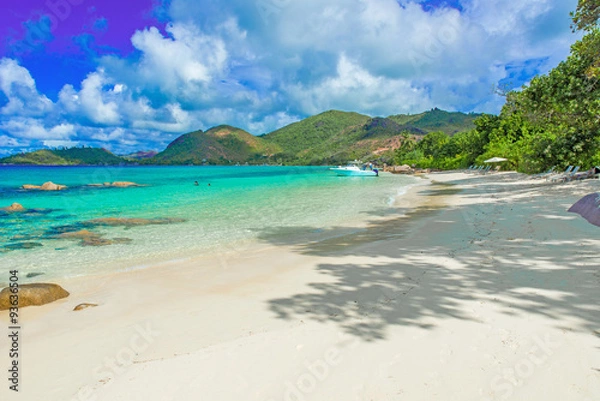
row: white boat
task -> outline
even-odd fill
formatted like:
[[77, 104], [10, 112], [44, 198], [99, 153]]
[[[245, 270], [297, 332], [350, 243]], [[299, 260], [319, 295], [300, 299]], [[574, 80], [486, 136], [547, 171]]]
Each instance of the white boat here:
[[368, 166], [359, 161], [349, 162], [347, 166], [342, 166], [334, 167], [330, 168], [330, 170], [341, 176], [378, 176], [379, 169], [373, 168], [371, 164]]

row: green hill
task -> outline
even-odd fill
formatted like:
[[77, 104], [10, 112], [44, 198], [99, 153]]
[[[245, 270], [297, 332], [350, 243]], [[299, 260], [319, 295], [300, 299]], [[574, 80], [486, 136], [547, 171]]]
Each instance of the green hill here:
[[372, 117], [356, 113], [337, 111], [328, 111], [323, 113], [289, 125], [264, 136], [267, 141], [278, 144], [284, 151], [276, 156], [289, 164], [336, 164], [345, 162], [352, 159], [381, 159], [388, 152], [398, 148], [403, 139], [402, 134], [415, 135], [425, 135], [425, 131], [407, 124], [400, 124], [390, 118]]
[[226, 164], [252, 162], [267, 162], [270, 156], [281, 151], [280, 147], [275, 144], [270, 144], [261, 137], [257, 137], [241, 129], [226, 125], [221, 125], [204, 132], [200, 130], [183, 135], [171, 142], [166, 149], [147, 161], [151, 164]]
[[39, 150], [29, 153], [23, 153], [10, 156], [0, 159], [0, 163], [5, 164], [12, 164], [35, 165], [71, 165], [75, 164], [67, 160], [54, 154], [51, 150]]
[[475, 129], [474, 120], [481, 115], [472, 113], [468, 114], [457, 112], [448, 112], [435, 108], [423, 113], [412, 115], [402, 115], [404, 114], [390, 116], [389, 118], [399, 124], [408, 127], [421, 131], [425, 134], [430, 132], [439, 131], [443, 132], [449, 135], [453, 135], [457, 133], [469, 131]]
[[117, 165], [125, 163], [172, 165], [199, 164], [225, 164], [248, 163], [252, 164], [279, 163], [304, 165], [337, 164], [356, 159], [390, 162], [395, 151], [409, 138], [421, 137], [431, 132], [443, 132], [449, 135], [472, 130], [474, 126], [473, 122], [478, 115], [444, 111], [435, 109], [417, 115], [396, 115], [388, 117], [371, 117], [356, 113], [331, 110], [305, 119], [258, 137], [238, 128], [227, 125], [216, 126], [205, 132], [200, 130], [182, 135], [169, 144], [165, 150], [153, 156], [151, 152], [140, 152], [124, 157], [117, 156], [104, 149], [96, 148], [78, 148], [47, 150], [15, 155], [0, 160], [0, 163], [44, 165]]
[[[280, 156], [285, 160], [302, 160], [307, 161], [320, 159], [323, 153], [328, 154], [327, 150], [333, 143], [350, 143], [351, 141], [347, 134], [351, 131], [366, 124], [370, 117], [356, 113], [331, 110], [289, 125], [266, 135], [262, 137], [267, 141], [278, 145], [284, 150]], [[320, 153], [315, 156], [315, 152]]]
[[23, 153], [0, 159], [0, 164], [46, 165], [118, 165], [126, 162], [124, 159], [113, 154], [107, 150], [100, 148], [70, 148], [68, 149], [40, 150], [28, 153]]

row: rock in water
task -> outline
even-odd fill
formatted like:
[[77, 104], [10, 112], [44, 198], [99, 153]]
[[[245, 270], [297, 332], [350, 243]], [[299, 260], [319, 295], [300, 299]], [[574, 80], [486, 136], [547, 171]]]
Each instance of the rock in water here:
[[60, 185], [52, 183], [54, 182], [49, 181], [40, 186], [27, 184], [23, 185], [22, 188], [28, 190], [33, 190], [52, 191], [56, 191], [63, 190], [67, 188], [65, 185]]
[[62, 185], [54, 184], [54, 183], [50, 181], [45, 183], [41, 186], [41, 190], [50, 191], [56, 191], [66, 189], [66, 186]]
[[131, 242], [131, 239], [127, 238], [119, 238], [109, 239], [103, 238], [103, 235], [86, 230], [78, 230], [80, 231], [67, 232], [57, 235], [56, 238], [65, 239], [77, 240], [81, 240], [80, 245], [83, 246], [103, 246], [115, 244], [127, 244]]
[[114, 187], [126, 187], [139, 186], [141, 185], [134, 182], [121, 182], [115, 181], [117, 182], [113, 182], [112, 185]]
[[13, 203], [11, 206], [3, 208], [0, 209], [1, 210], [8, 212], [14, 213], [15, 212], [23, 212], [26, 210], [21, 204], [17, 203]]
[[144, 185], [133, 182], [121, 181], [116, 181], [112, 183], [108, 182], [87, 184], [87, 186], [94, 187], [115, 187], [120, 188], [137, 187], [146, 186]]
[[[19, 307], [34, 306], [44, 305], [69, 296], [69, 293], [57, 284], [41, 283], [37, 283], [33, 284], [24, 284], [19, 286]], [[0, 291], [0, 311], [9, 309], [11, 306], [10, 301], [11, 289], [7, 287]]]

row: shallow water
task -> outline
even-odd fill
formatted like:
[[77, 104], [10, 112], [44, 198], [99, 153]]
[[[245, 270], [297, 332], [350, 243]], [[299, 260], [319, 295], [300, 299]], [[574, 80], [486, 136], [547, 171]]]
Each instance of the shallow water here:
[[[43, 272], [46, 278], [94, 274], [98, 272], [128, 269], [168, 260], [222, 250], [239, 250], [241, 244], [260, 238], [261, 233], [277, 229], [301, 227], [317, 235], [323, 228], [372, 218], [390, 212], [392, 200], [416, 180], [411, 177], [383, 174], [379, 177], [338, 177], [324, 167], [32, 167], [0, 166], [0, 208], [18, 202], [29, 210], [25, 213], [0, 213], [0, 261], [2, 270], [18, 268], [23, 274]], [[58, 238], [59, 234], [83, 229], [103, 239], [103, 244], [117, 239], [116, 243], [100, 246], [82, 246], [81, 239]], [[93, 224], [88, 221], [101, 218], [172, 219], [168, 224], [131, 224], [119, 225]], [[26, 191], [19, 188], [24, 184], [42, 184], [45, 180], [69, 186], [67, 190], [56, 192]], [[87, 184], [131, 180], [146, 186], [127, 188], [91, 187]]]

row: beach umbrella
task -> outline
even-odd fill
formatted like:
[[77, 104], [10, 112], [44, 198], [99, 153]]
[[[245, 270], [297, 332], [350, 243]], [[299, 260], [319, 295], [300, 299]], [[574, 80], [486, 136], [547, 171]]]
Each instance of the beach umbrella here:
[[484, 161], [484, 163], [494, 163], [506, 161], [509, 159], [498, 157], [494, 157], [490, 159]]
[[593, 193], [585, 196], [574, 204], [568, 209], [568, 212], [576, 213], [580, 215], [590, 223], [600, 227], [600, 193]]

